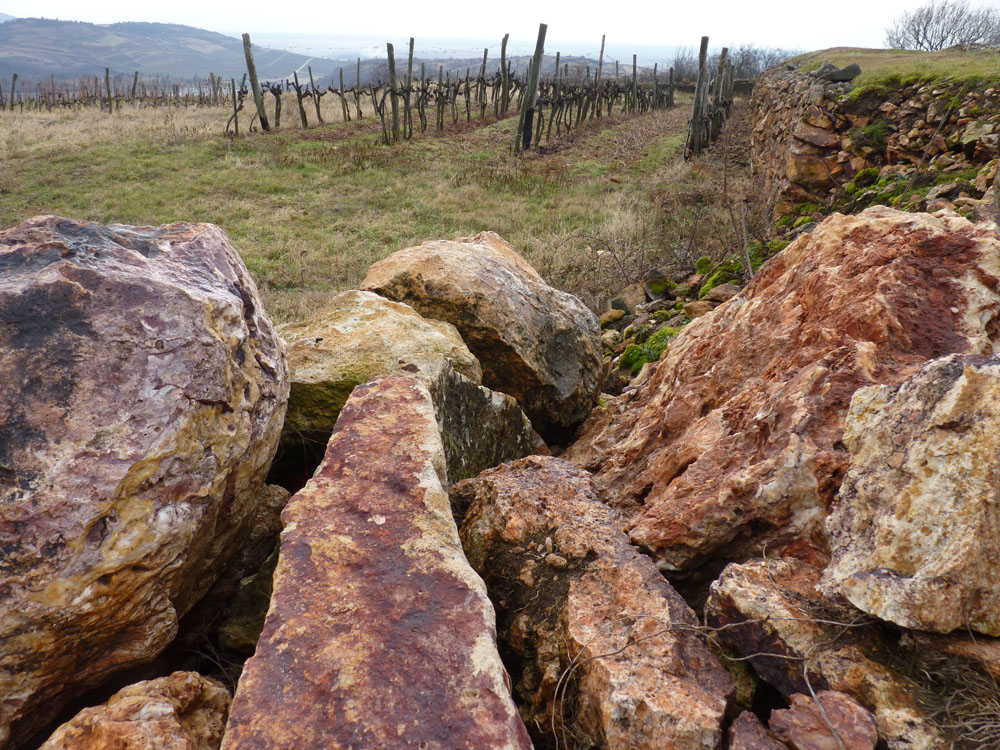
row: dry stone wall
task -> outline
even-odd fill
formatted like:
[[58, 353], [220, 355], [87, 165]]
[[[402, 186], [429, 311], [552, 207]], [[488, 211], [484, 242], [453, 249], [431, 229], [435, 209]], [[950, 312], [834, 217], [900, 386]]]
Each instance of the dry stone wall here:
[[803, 204], [818, 204], [848, 211], [877, 203], [919, 210], [951, 208], [970, 213], [994, 183], [1000, 135], [1000, 87], [974, 86], [962, 81], [922, 81], [861, 85], [826, 82], [800, 70], [783, 66], [766, 71], [758, 81], [751, 104], [755, 123], [751, 139], [751, 156], [754, 167], [777, 197], [776, 211], [781, 217], [803, 212]]

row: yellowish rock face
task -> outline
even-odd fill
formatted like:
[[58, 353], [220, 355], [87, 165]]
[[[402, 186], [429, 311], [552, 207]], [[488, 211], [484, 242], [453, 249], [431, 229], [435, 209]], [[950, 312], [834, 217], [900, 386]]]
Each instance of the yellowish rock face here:
[[163, 750], [217, 750], [221, 742], [231, 697], [223, 686], [194, 672], [176, 672], [168, 676], [131, 685], [117, 692], [103, 705], [85, 709], [59, 728], [42, 746], [40, 750]]
[[43, 216], [0, 234], [0, 410], [0, 604], [0, 748], [11, 734], [16, 741], [47, 721], [69, 697], [118, 670], [153, 659], [176, 634], [178, 619], [195, 603], [238, 550], [238, 542], [249, 527], [278, 438], [289, 388], [282, 346], [241, 259], [218, 227], [180, 223], [158, 228], [110, 227]]
[[824, 577], [824, 587], [831, 595], [842, 594], [860, 609], [904, 627], [942, 633], [971, 628], [987, 635], [1000, 636], [1000, 583], [994, 574], [1000, 537], [997, 512], [1000, 495], [1000, 359], [955, 355], [932, 361], [903, 385], [864, 388], [854, 394], [844, 439], [851, 456], [851, 466], [827, 524], [834, 558]]

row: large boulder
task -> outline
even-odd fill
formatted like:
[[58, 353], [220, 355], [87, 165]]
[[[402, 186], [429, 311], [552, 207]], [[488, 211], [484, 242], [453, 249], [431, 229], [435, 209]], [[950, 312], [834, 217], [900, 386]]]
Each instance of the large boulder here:
[[598, 320], [576, 297], [548, 286], [535, 270], [494, 232], [484, 232], [473, 238], [430, 242], [398, 252], [372, 266], [361, 287], [412, 306], [424, 316], [453, 323], [483, 367], [483, 385], [515, 397], [544, 439], [563, 443], [586, 418], [598, 399], [601, 385], [602, 350]]
[[832, 594], [841, 594], [863, 611], [905, 627], [944, 633], [968, 627], [992, 636], [1000, 636], [1000, 579], [995, 577], [1000, 547], [1000, 359], [954, 355], [930, 362], [903, 385], [863, 388], [854, 393], [844, 438], [852, 462], [827, 525], [834, 559], [824, 575], [823, 588]]
[[729, 675], [697, 637], [695, 614], [657, 571], [653, 563], [632, 546], [620, 529], [617, 514], [600, 502], [587, 473], [558, 458], [533, 456], [495, 468], [452, 487], [452, 504], [467, 511], [460, 533], [471, 564], [485, 579], [498, 609], [498, 624], [527, 727], [531, 727], [539, 746], [555, 746], [596, 747], [624, 750], [663, 748], [715, 749], [721, 742], [724, 717], [733, 688]]
[[220, 228], [204, 224], [173, 224], [156, 228], [86, 223], [41, 216], [0, 234], [0, 540], [0, 747], [37, 729], [73, 694], [118, 670], [153, 659], [175, 636], [178, 620], [205, 592], [236, 553], [254, 517], [263, 482], [276, 447], [288, 393], [287, 370], [281, 344], [242, 261]]
[[59, 727], [39, 750], [219, 750], [230, 704], [230, 694], [223, 686], [194, 672], [176, 672], [168, 676], [142, 682], [123, 688], [102, 705], [84, 709], [69, 721]]
[[749, 661], [761, 678], [788, 698], [816, 690], [832, 690], [846, 693], [874, 714], [879, 734], [891, 750], [941, 750], [948, 746], [934, 722], [919, 704], [920, 686], [884, 661], [894, 648], [874, 623], [841, 599], [826, 599], [816, 591], [821, 569], [803, 562], [789, 560], [759, 560], [729, 565], [711, 587], [705, 610], [706, 620], [722, 643]]
[[376, 376], [396, 372], [403, 362], [449, 360], [457, 372], [480, 384], [482, 375], [479, 363], [465, 345], [455, 327], [442, 321], [425, 319], [411, 307], [369, 292], [347, 291], [336, 296], [310, 320], [281, 327], [281, 333], [287, 343], [291, 387], [278, 460], [282, 465], [307, 464], [313, 469], [321, 458], [338, 415], [354, 388]]
[[284, 525], [270, 608], [255, 655], [246, 663], [234, 700], [223, 745], [226, 750], [373, 747], [444, 749], [459, 748], [530, 748], [530, 742], [509, 693], [495, 641], [495, 616], [483, 583], [466, 562], [449, 505], [444, 452], [430, 393], [417, 376], [381, 376], [357, 388], [341, 412], [319, 471], [283, 510]]
[[824, 550], [824, 516], [847, 470], [850, 457], [841, 441], [851, 396], [862, 385], [901, 383], [930, 359], [951, 353], [992, 354], [1000, 333], [996, 315], [1000, 306], [1000, 240], [991, 224], [973, 224], [953, 214], [911, 214], [877, 206], [853, 217], [835, 214], [773, 258], [742, 293], [686, 327], [673, 341], [649, 381], [594, 412], [581, 439], [565, 453], [568, 459], [592, 472], [604, 499], [624, 512], [632, 540], [650, 550], [665, 570], [694, 567], [707, 560], [746, 559], [765, 547], [776, 552], [798, 545]]

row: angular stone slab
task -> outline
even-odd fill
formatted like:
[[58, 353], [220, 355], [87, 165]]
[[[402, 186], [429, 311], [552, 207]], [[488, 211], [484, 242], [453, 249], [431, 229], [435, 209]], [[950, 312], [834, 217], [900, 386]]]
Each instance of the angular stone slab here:
[[39, 217], [0, 234], [0, 744], [28, 736], [49, 721], [66, 700], [114, 672], [152, 659], [175, 637], [178, 622], [236, 555], [254, 518], [264, 480], [276, 447], [288, 394], [287, 368], [281, 343], [241, 258], [220, 229], [209, 224], [173, 224], [161, 227], [106, 226], [55, 217]]
[[485, 578], [498, 607], [500, 629], [522, 702], [522, 714], [540, 746], [552, 744], [552, 723], [563, 745], [572, 737], [571, 746], [631, 750], [670, 748], [713, 749], [721, 743], [723, 720], [733, 686], [727, 672], [693, 632], [697, 622], [693, 612], [656, 569], [652, 561], [634, 548], [620, 530], [617, 514], [599, 501], [588, 474], [565, 461], [553, 457], [532, 456], [485, 472], [452, 488], [452, 504], [468, 510], [460, 533], [471, 563]]
[[287, 505], [270, 610], [255, 655], [247, 662], [237, 690], [223, 744], [224, 750], [327, 748], [413, 748], [447, 750], [462, 748], [530, 748], [530, 742], [512, 701], [495, 643], [495, 616], [483, 583], [465, 561], [445, 490], [445, 457], [430, 393], [417, 377], [391, 374], [358, 387], [341, 412], [319, 472]]

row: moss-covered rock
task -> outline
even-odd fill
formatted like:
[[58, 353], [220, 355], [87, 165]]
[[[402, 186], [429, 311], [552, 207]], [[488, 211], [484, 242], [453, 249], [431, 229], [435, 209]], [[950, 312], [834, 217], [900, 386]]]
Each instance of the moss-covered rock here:
[[642, 343], [632, 343], [627, 346], [619, 361], [619, 367], [630, 370], [635, 375], [646, 363], [658, 361], [663, 353], [669, 347], [669, 341], [680, 332], [680, 328], [664, 326], [651, 333]]
[[308, 467], [304, 481], [321, 458], [328, 438], [340, 412], [354, 388], [376, 376], [396, 371], [402, 362], [446, 359], [459, 372], [477, 383], [481, 382], [480, 364], [464, 343], [456, 328], [448, 323], [424, 318], [407, 304], [391, 301], [371, 292], [349, 291], [335, 296], [326, 307], [310, 320], [285, 327], [280, 331], [287, 342], [291, 379], [289, 403], [274, 472], [284, 477], [297, 475], [297, 466]]

